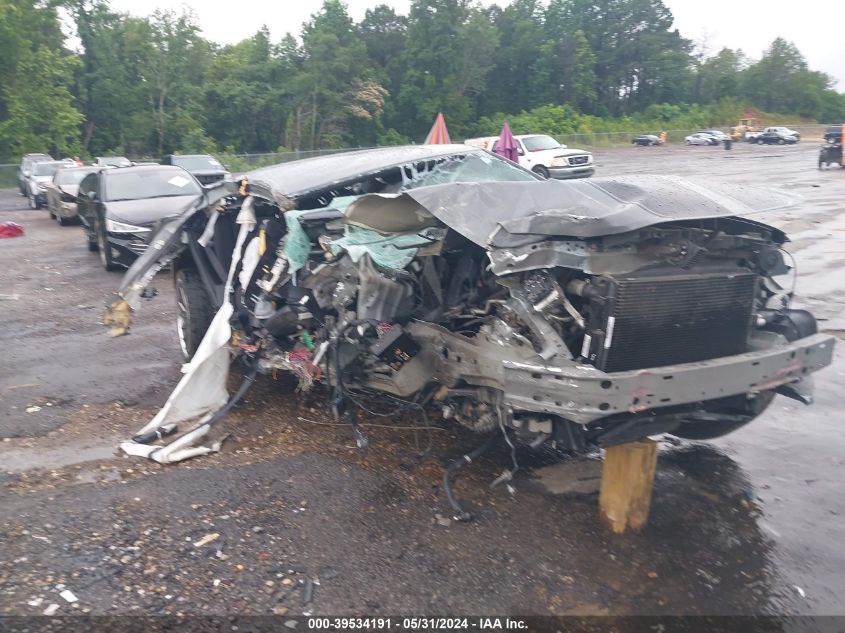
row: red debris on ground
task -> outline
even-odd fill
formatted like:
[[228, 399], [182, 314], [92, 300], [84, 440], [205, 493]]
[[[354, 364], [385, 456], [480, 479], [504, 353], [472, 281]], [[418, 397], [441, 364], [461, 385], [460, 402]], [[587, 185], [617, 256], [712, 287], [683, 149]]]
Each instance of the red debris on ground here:
[[12, 238], [22, 236], [24, 235], [24, 230], [22, 226], [14, 222], [6, 222], [4, 223], [0, 223], [0, 238]]

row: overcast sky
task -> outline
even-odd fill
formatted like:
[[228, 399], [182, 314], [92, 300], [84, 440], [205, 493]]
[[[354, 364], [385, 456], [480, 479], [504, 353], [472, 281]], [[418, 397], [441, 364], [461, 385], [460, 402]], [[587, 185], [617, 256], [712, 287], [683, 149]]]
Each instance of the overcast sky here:
[[[795, 43], [813, 69], [824, 71], [838, 80], [837, 89], [845, 92], [845, 2], [838, 0], [805, 0], [800, 3], [773, 2], [769, 0], [663, 0], [675, 15], [675, 24], [683, 36], [698, 42], [705, 36], [713, 52], [724, 46], [741, 49], [752, 58], [758, 58], [775, 37], [781, 36]], [[287, 32], [298, 34], [302, 23], [321, 7], [322, 0], [243, 0], [233, 3], [229, 0], [191, 0], [180, 3], [163, 0], [110, 0], [115, 9], [138, 15], [147, 15], [157, 8], [184, 4], [194, 11], [207, 38], [218, 43], [233, 43], [250, 36], [264, 23], [269, 27], [274, 40], [278, 40]], [[362, 19], [366, 9], [381, 3], [389, 4], [401, 13], [407, 13], [411, 0], [345, 0], [355, 21]], [[493, 0], [481, 0], [484, 5], [494, 4]], [[498, 0], [500, 5], [508, 4], [508, 0]]]

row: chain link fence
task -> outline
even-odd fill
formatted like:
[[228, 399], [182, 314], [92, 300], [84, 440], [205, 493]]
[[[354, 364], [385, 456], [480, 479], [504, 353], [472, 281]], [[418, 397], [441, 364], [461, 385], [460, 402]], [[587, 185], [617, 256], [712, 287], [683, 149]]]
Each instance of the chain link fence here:
[[18, 186], [17, 173], [19, 165], [17, 164], [0, 164], [0, 188], [10, 188]]

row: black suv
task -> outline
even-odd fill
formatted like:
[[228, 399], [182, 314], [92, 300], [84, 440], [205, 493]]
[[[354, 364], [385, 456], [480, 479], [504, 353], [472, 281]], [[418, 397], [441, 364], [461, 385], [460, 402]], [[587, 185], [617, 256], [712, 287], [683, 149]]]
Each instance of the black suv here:
[[179, 166], [190, 173], [204, 186], [212, 185], [226, 178], [230, 173], [224, 165], [211, 155], [166, 155], [163, 159], [162, 164]]

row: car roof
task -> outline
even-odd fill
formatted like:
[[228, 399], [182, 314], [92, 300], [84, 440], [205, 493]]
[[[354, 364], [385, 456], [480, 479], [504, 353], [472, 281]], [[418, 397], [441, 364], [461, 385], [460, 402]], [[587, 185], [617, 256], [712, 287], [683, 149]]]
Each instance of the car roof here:
[[183, 174], [189, 174], [185, 170], [180, 167], [172, 165], [165, 165], [156, 164], [152, 165], [137, 165], [107, 169], [100, 168], [99, 170], [103, 175], [133, 173], [139, 173], [149, 171], [171, 171]]
[[300, 195], [335, 184], [339, 185], [361, 176], [410, 163], [446, 157], [452, 155], [487, 154], [484, 150], [463, 144], [445, 145], [417, 145], [395, 146], [345, 152], [287, 162], [258, 169], [247, 173], [250, 188], [255, 194], [284, 206]]
[[62, 172], [92, 172], [101, 171], [103, 168], [100, 166], [67, 166], [61, 169]]

